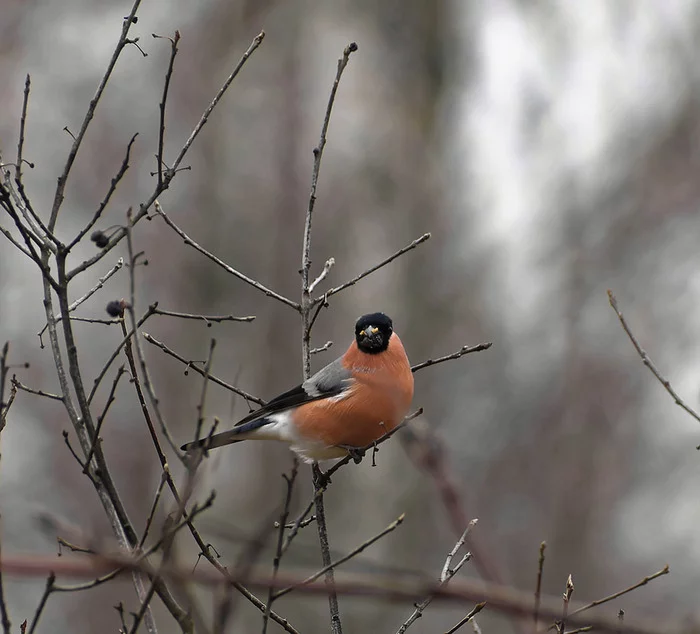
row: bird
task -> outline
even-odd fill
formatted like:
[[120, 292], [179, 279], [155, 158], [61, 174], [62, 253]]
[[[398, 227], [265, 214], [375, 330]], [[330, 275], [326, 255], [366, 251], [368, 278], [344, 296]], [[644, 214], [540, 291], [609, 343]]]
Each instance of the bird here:
[[361, 316], [356, 322], [354, 339], [343, 355], [323, 368], [299, 385], [281, 394], [237, 422], [232, 429], [183, 445], [181, 449], [188, 452], [198, 449], [208, 450], [244, 440], [277, 440], [286, 442], [303, 461], [309, 463], [344, 457], [349, 454], [355, 458], [360, 450], [368, 446], [401, 423], [409, 410], [414, 392], [413, 373], [402, 342], [394, 331], [392, 319], [380, 311]]

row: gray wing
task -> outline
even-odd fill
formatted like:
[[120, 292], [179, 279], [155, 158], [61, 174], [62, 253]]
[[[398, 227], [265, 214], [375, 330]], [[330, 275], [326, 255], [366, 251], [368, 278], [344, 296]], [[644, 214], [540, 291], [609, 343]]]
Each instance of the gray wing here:
[[262, 418], [268, 415], [301, 405], [305, 403], [329, 397], [336, 396], [350, 388], [354, 380], [339, 358], [323, 368], [303, 383], [282, 394], [273, 399], [261, 408], [255, 411], [236, 423], [237, 426]]
[[343, 366], [341, 358], [334, 361], [320, 370], [301, 385], [302, 388], [307, 394], [316, 398], [327, 396], [336, 395], [348, 389], [352, 385], [353, 381], [352, 376], [349, 370]]

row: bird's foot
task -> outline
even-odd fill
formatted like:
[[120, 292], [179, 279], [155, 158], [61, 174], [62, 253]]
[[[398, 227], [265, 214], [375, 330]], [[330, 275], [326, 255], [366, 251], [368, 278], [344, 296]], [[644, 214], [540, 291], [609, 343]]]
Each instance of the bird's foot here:
[[348, 452], [349, 455], [355, 463], [355, 464], [359, 464], [365, 456], [366, 452], [366, 448], [361, 447], [357, 447], [347, 446], [341, 445], [340, 447]]

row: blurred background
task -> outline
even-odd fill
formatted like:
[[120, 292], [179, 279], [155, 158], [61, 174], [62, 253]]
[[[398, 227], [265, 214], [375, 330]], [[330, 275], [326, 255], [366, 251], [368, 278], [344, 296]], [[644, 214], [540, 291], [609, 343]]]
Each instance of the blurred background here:
[[[90, 219], [120, 165], [130, 136], [139, 131], [131, 166], [99, 226], [123, 223], [126, 209], [146, 199], [153, 189], [160, 95], [170, 47], [150, 34], [183, 34], [168, 103], [166, 162], [171, 161], [230, 70], [261, 28], [268, 35], [207, 123], [169, 191], [160, 198], [166, 212], [206, 249], [284, 295], [298, 299], [301, 240], [314, 148], [341, 50], [352, 40], [359, 44], [340, 85], [322, 168], [314, 224], [313, 274], [332, 256], [337, 262], [324, 285], [336, 285], [430, 230], [433, 239], [332, 300], [315, 327], [313, 345], [335, 344], [312, 360], [315, 369], [343, 353], [358, 315], [380, 309], [391, 315], [413, 363], [483, 341], [494, 341], [493, 349], [417, 373], [415, 402], [443, 444], [468, 517], [478, 517], [479, 542], [504, 583], [534, 591], [539, 543], [548, 541], [543, 590], [558, 596], [572, 572], [577, 600], [592, 600], [621, 589], [670, 563], [672, 574], [604, 608], [696, 622], [700, 544], [698, 492], [700, 430], [644, 368], [607, 303], [606, 289], [612, 288], [642, 345], [692, 408], [698, 404], [700, 334], [694, 327], [700, 284], [700, 177], [700, 5], [692, 0], [553, 2], [426, 0], [384, 1], [162, 0], [145, 2], [132, 29], [147, 57], [132, 46], [124, 51], [74, 167], [58, 228], [65, 241]], [[24, 178], [35, 208], [46, 215], [72, 139], [62, 128], [76, 132], [114, 47], [131, 2], [3, 0], [0, 27], [0, 150], [5, 161], [14, 160], [25, 73], [32, 77], [25, 156], [37, 165]], [[213, 325], [154, 316], [143, 328], [189, 359], [205, 359], [210, 336], [218, 340], [212, 373], [266, 399], [301, 379], [300, 324], [296, 313], [215, 268], [156, 219], [136, 231], [136, 249], [146, 249], [149, 265], [137, 269], [139, 312], [156, 299], [162, 308], [198, 313], [258, 315], [254, 323]], [[343, 554], [406, 512], [402, 527], [347, 565], [353, 571], [419, 570], [437, 577], [456, 538], [433, 482], [394, 440], [383, 446], [374, 469], [367, 461], [337, 473], [326, 504], [333, 553]], [[70, 423], [59, 404], [19, 394], [3, 433], [0, 488], [4, 553], [56, 553], [56, 542], [36, 518], [46, 514], [110, 546], [112, 534], [96, 496], [61, 440]], [[203, 469], [197, 495], [217, 489], [216, 509], [201, 519], [203, 530], [229, 564], [278, 510], [291, 457], [286, 447], [240, 444], [213, 454]], [[13, 359], [32, 363], [20, 377], [32, 387], [58, 391], [52, 358], [35, 335], [44, 324], [39, 272], [3, 238], [0, 265], [0, 341], [11, 340]], [[131, 385], [125, 380], [104, 427], [104, 449], [129, 511], [142, 528], [160, 473]], [[137, 609], [133, 588], [127, 580], [82, 594], [51, 597], [43, 631], [80, 633], [119, 627], [115, 602]], [[152, 347], [146, 348], [163, 410], [179, 443], [193, 438], [202, 379]], [[394, 632], [413, 607], [341, 597], [341, 612], [347, 632]], [[121, 338], [117, 327], [78, 325], [80, 357], [89, 384]], [[328, 632], [326, 600], [290, 595], [274, 607], [304, 633]], [[45, 585], [41, 580], [8, 583], [13, 626], [31, 617]], [[309, 526], [283, 561], [283, 570], [320, 567], [316, 530]], [[410, 632], [443, 632], [472, 607], [434, 603]], [[75, 314], [103, 318], [106, 301], [128, 295], [128, 276], [124, 269]], [[213, 386], [206, 413], [229, 423], [247, 412], [246, 403]], [[77, 299], [127, 251], [124, 244], [74, 285]], [[229, 631], [257, 631], [260, 613], [240, 599]], [[311, 496], [310, 476], [304, 466], [292, 509], [295, 515]], [[511, 622], [484, 613], [478, 617], [484, 632], [513, 632]], [[185, 537], [179, 557], [194, 566], [196, 552]], [[75, 263], [96, 252], [87, 241], [75, 254]], [[98, 408], [107, 397], [111, 374], [97, 397]]]

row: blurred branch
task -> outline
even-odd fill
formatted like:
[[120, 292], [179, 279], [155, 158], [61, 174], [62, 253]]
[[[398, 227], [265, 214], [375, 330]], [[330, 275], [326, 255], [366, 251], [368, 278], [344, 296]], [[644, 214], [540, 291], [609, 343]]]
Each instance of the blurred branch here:
[[445, 356], [434, 359], [429, 359], [426, 361], [413, 366], [411, 367], [412, 372], [416, 372], [421, 369], [447, 361], [461, 358], [463, 356], [470, 353], [477, 352], [489, 349], [493, 345], [490, 341], [486, 343], [482, 343], [474, 346], [463, 346], [459, 351]]
[[[346, 574], [336, 580], [337, 592], [344, 595], [396, 601], [413, 601], [418, 597], [433, 594], [436, 600], [459, 603], [466, 601], [487, 602], [490, 609], [517, 616], [532, 618], [534, 604], [532, 594], [511, 587], [470, 579], [454, 579], [447, 585], [430, 580], [417, 578], [414, 574], [398, 574], [394, 572], [388, 576], [373, 574], [356, 575]], [[48, 574], [53, 569], [57, 575], [79, 577], [110, 573], [116, 567], [141, 570], [144, 563], [136, 558], [116, 555], [102, 555], [82, 558], [27, 556], [5, 557], [0, 561], [0, 567], [7, 575], [29, 577]], [[162, 573], [166, 577], [183, 582], [194, 582], [213, 587], [236, 581], [237, 577], [231, 574], [225, 579], [212, 570], [168, 567]], [[682, 634], [688, 627], [682, 623], [656, 622], [649, 618], [635, 620], [625, 619], [625, 634]], [[279, 574], [275, 582], [269, 577], [246, 572], [245, 579], [251, 587], [266, 588], [271, 584], [280, 589], [302, 583], [305, 579], [298, 574]], [[581, 617], [570, 615], [569, 621], [574, 625], [589, 625], [600, 631], [619, 632], [619, 620], [617, 615], [613, 618], [603, 615]], [[543, 596], [541, 602], [541, 616], [558, 619], [561, 615], [561, 597]], [[328, 590], [324, 583], [317, 580], [296, 588], [297, 592], [313, 595], [327, 595]]]
[[644, 349], [641, 346], [631, 330], [618, 306], [617, 299], [611, 290], [608, 290], [609, 303], [617, 315], [623, 329], [626, 333], [644, 364], [652, 373], [674, 400], [674, 402], [699, 422], [700, 422], [700, 415], [685, 403], [675, 391], [668, 380], [663, 377]]

